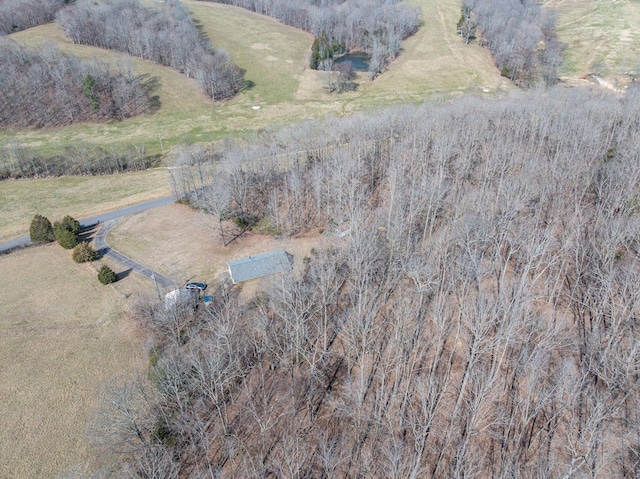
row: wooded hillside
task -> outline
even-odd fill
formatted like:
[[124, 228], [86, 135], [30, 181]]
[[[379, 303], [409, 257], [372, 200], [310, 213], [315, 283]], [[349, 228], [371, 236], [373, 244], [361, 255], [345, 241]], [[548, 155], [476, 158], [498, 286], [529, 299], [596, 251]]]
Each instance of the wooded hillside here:
[[[420, 9], [399, 0], [362, 0], [356, 1], [346, 0], [274, 0], [266, 2], [258, 0], [201, 0], [234, 5], [278, 19], [284, 23], [309, 32], [322, 40], [319, 54], [325, 58], [325, 50], [336, 50], [336, 54], [349, 50], [358, 50], [370, 53], [369, 71], [375, 76], [380, 73], [385, 66], [399, 54], [402, 40], [416, 32], [420, 23]], [[318, 69], [319, 65], [311, 59], [312, 68]]]
[[191, 78], [195, 78], [208, 96], [215, 101], [230, 98], [238, 92], [243, 85], [242, 72], [232, 61], [227, 53], [220, 49], [214, 50], [210, 42], [200, 35], [189, 13], [178, 0], [169, 0], [147, 7], [138, 0], [100, 0], [99, 2], [87, 0], [77, 0], [73, 5], [59, 12], [57, 16], [58, 21], [67, 34], [75, 43], [91, 45], [123, 52], [173, 68]]
[[82, 60], [72, 55], [62, 53], [54, 43], [48, 43], [38, 50], [31, 50], [6, 37], [0, 40], [0, 56], [2, 63], [0, 70], [0, 128], [50, 127], [86, 121], [120, 120], [144, 113], [151, 109], [152, 103], [149, 97], [150, 86], [132, 72], [128, 65], [123, 64], [115, 68], [101, 62]]
[[523, 86], [529, 86], [538, 81], [554, 85], [558, 80], [558, 69], [562, 63], [566, 45], [559, 42], [556, 32], [557, 14], [534, 0], [462, 0], [462, 17], [458, 25], [459, 32], [468, 39], [478, 31], [480, 42], [490, 50], [502, 75]]
[[0, 35], [13, 33], [22, 30], [41, 24], [50, 22], [54, 20], [56, 12], [69, 2], [69, 0], [0, 0]]
[[167, 311], [160, 305], [140, 306], [135, 314], [154, 334], [149, 387], [141, 379], [114, 390], [100, 420], [99, 438], [108, 451], [115, 452], [125, 471], [144, 477], [456, 477], [636, 477], [640, 472], [639, 359], [640, 341], [640, 161], [640, 96], [622, 98], [556, 89], [548, 93], [516, 94], [498, 102], [467, 98], [442, 106], [401, 107], [347, 119], [305, 123], [264, 133], [250, 145], [233, 147], [219, 155], [200, 155], [182, 175], [183, 192], [195, 187], [191, 200], [224, 217], [260, 220], [285, 235], [320, 227], [330, 237], [335, 228], [350, 234], [329, 241], [331, 246], [296, 260], [296, 274], [271, 279], [253, 301], [242, 302], [236, 286], [219, 288], [209, 309]]

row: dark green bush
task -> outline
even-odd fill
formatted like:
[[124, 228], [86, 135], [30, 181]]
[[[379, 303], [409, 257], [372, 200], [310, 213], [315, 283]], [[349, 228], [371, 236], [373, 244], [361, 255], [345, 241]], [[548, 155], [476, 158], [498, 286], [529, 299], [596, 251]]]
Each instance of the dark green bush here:
[[78, 240], [77, 235], [70, 231], [66, 229], [58, 223], [55, 223], [54, 226], [55, 239], [63, 248], [68, 249], [72, 249], [78, 244]]
[[118, 279], [116, 275], [107, 265], [102, 265], [99, 271], [98, 276], [98, 280], [103, 284], [109, 284], [114, 282]]
[[74, 233], [75, 235], [79, 235], [81, 231], [81, 227], [79, 222], [69, 215], [67, 215], [58, 223], [66, 229]]
[[80, 242], [74, 249], [72, 255], [73, 260], [78, 263], [90, 262], [96, 260], [98, 255], [96, 250], [86, 242]]
[[78, 236], [81, 230], [79, 222], [67, 214], [60, 222], [54, 223], [53, 228], [56, 240], [64, 249], [73, 249], [78, 243]]
[[46, 243], [54, 241], [55, 237], [52, 225], [50, 221], [46, 217], [36, 214], [33, 219], [30, 226], [30, 238], [31, 242], [35, 244], [42, 243]]

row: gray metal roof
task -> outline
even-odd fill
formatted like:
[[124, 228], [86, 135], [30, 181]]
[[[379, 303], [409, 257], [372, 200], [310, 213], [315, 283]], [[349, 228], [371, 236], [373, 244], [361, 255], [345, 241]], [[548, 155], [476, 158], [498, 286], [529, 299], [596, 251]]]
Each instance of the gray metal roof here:
[[232, 279], [234, 283], [245, 281], [276, 273], [293, 270], [293, 256], [285, 251], [278, 250], [227, 262]]

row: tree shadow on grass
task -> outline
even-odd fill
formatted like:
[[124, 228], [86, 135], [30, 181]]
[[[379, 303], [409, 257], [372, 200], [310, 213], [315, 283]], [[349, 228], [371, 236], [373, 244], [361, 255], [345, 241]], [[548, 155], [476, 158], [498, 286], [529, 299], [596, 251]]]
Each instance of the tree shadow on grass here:
[[255, 86], [255, 82], [251, 80], [245, 80], [242, 85], [242, 86], [240, 90], [242, 91], [246, 91], [250, 90]]
[[116, 274], [116, 281], [119, 281], [129, 276], [129, 275], [132, 271], [132, 269], [130, 268], [128, 269], [123, 271]]
[[110, 248], [108, 247], [104, 247], [106, 248], [101, 248], [96, 251], [96, 260], [102, 259], [107, 253], [108, 252]]
[[152, 76], [149, 74], [142, 74], [137, 77], [141, 84], [145, 92], [149, 98], [150, 104], [150, 112], [154, 113], [160, 109], [161, 105], [161, 101], [159, 95], [153, 95], [158, 89], [160, 85], [160, 78], [156, 76]]

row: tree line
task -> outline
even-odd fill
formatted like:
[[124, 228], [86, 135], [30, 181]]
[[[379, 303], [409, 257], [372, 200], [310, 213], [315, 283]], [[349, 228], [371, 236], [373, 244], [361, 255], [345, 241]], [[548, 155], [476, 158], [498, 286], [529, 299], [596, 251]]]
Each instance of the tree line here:
[[44, 155], [36, 150], [20, 144], [17, 140], [10, 138], [4, 144], [0, 143], [0, 180], [11, 179], [54, 177], [68, 175], [77, 175], [88, 176], [119, 173], [144, 170], [158, 164], [160, 160], [160, 155], [148, 155], [145, 145], [131, 145], [119, 147], [113, 145], [108, 148], [104, 148], [82, 142], [78, 142], [64, 148], [60, 154], [50, 156]]
[[138, 0], [102, 0], [98, 2], [90, 0], [77, 0], [73, 5], [58, 12], [57, 17], [59, 23], [74, 43], [90, 45], [120, 51], [173, 68], [198, 82], [208, 96], [213, 100], [220, 100], [232, 97], [243, 87], [243, 72], [232, 61], [227, 52], [221, 49], [214, 50], [210, 42], [199, 32], [186, 8], [182, 6], [179, 0], [170, 0], [147, 7]]
[[68, 0], [0, 0], [0, 35], [12, 33], [53, 21], [58, 10], [70, 1]]
[[[348, 51], [363, 51], [370, 54], [369, 71], [374, 77], [383, 71], [385, 66], [399, 54], [402, 40], [416, 32], [420, 23], [420, 9], [399, 0], [324, 0], [320, 1], [306, 0], [202, 0], [238, 6], [254, 12], [275, 18], [288, 25], [308, 31], [317, 37], [326, 39], [320, 46], [326, 49], [336, 44], [341, 45]], [[322, 64], [311, 61], [313, 67], [320, 69], [332, 69], [332, 64]], [[320, 57], [325, 56], [325, 50], [317, 52]]]
[[502, 75], [521, 85], [528, 86], [539, 80], [552, 85], [558, 81], [558, 69], [562, 63], [566, 46], [558, 40], [556, 32], [557, 13], [547, 9], [534, 0], [462, 0], [462, 17], [458, 25], [458, 32], [468, 40], [475, 32], [476, 27], [480, 31], [481, 43], [489, 49]]
[[[404, 106], [342, 119], [308, 122], [264, 132], [254, 140], [221, 149], [186, 148], [177, 158], [185, 164], [175, 182], [191, 200], [216, 216], [256, 218], [285, 235], [321, 228], [327, 237], [324, 246], [297, 260], [296, 272], [270, 279], [253, 299], [243, 300], [238, 286], [220, 285], [209, 308], [166, 309], [153, 301], [141, 303], [133, 312], [154, 338], [149, 376], [111, 386], [97, 424], [96, 440], [119, 461], [115, 477], [287, 477], [484, 478], [637, 477], [640, 472], [640, 275], [640, 161], [640, 97], [554, 90], [514, 94], [498, 102], [468, 97], [443, 105]], [[334, 237], [334, 228], [348, 233]]]
[[152, 103], [149, 97], [150, 85], [134, 74], [124, 64], [111, 69], [105, 62], [82, 60], [72, 55], [62, 53], [54, 43], [47, 43], [35, 50], [27, 48], [8, 38], [0, 39], [0, 57], [2, 61], [0, 72], [0, 128], [52, 127], [84, 121], [120, 120], [144, 113], [150, 110]]

